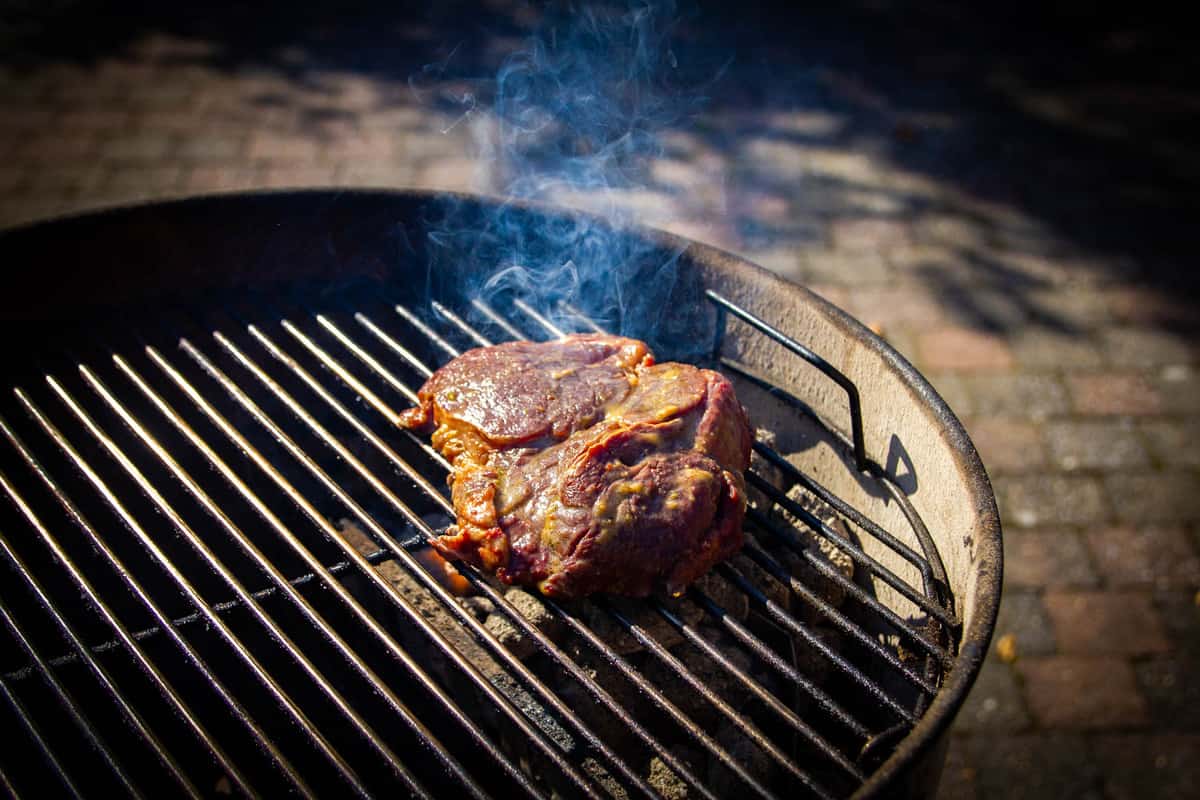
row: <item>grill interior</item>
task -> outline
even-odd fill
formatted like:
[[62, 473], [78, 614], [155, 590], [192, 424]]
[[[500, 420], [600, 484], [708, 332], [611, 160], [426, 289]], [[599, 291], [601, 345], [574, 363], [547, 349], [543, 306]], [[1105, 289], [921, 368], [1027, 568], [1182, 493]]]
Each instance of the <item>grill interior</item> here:
[[[853, 383], [800, 345], [712, 291], [706, 295], [717, 317], [711, 362], [733, 378], [754, 419], [799, 432], [840, 469], [859, 471], [863, 497], [836, 497], [772, 447], [769, 434], [757, 442], [746, 550], [680, 598], [639, 601], [603, 597], [570, 605], [510, 590], [466, 568], [445, 568], [425, 543], [452, 519], [443, 458], [392, 422], [430, 371], [465, 348], [512, 338], [542, 338], [600, 327], [570, 307], [558, 307], [552, 321], [518, 300], [447, 307], [370, 284], [321, 293], [223, 296], [219, 302], [166, 310], [132, 332], [126, 319], [61, 330], [61, 341], [32, 342], [9, 370], [14, 387], [0, 402], [0, 507], [3, 718], [15, 735], [0, 755], [1, 788], [16, 796], [56, 783], [71, 794], [184, 792], [193, 795], [353, 792], [440, 796], [451, 789], [475, 796], [658, 796], [685, 785], [691, 796], [847, 796], [860, 786], [922, 714], [956, 653], [960, 628], [936, 548], [901, 488], [865, 457]], [[730, 337], [764, 337], [823, 372], [833, 390], [847, 392], [850, 423], [822, 420], [805, 403], [728, 357]], [[889, 531], [855, 509], [881, 500], [906, 523]], [[870, 554], [883, 547], [912, 569], [892, 571]]]

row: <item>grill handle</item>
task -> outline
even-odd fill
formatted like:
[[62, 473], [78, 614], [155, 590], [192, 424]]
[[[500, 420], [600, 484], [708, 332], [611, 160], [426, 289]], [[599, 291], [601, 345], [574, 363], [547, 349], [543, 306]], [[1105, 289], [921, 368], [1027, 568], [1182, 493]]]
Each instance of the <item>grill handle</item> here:
[[864, 473], [870, 471], [865, 451], [865, 442], [860, 399], [857, 387], [848, 377], [823, 358], [781, 331], [714, 291], [706, 289], [706, 296], [715, 306], [717, 314], [712, 355], [713, 361], [719, 361], [726, 329], [727, 313], [732, 314], [780, 344], [812, 365], [841, 387], [847, 393], [851, 420], [851, 430], [855, 464], [858, 471]]

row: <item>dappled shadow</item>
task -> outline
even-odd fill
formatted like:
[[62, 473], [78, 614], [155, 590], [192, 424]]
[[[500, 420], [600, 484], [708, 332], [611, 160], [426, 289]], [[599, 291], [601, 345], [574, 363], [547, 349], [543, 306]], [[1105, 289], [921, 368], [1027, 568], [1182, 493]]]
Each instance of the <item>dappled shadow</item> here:
[[[1200, 103], [1194, 53], [1182, 28], [1117, 12], [1098, 20], [1087, 7], [963, 9], [953, 4], [876, 2], [834, 11], [781, 4], [721, 4], [698, 12], [684, 7], [676, 51], [681, 86], [701, 86], [708, 96], [702, 114], [683, 114], [664, 138], [664, 159], [694, 164], [706, 151], [727, 158], [723, 225], [729, 241], [749, 252], [826, 246], [829, 223], [844, 220], [910, 221], [921, 215], [937, 216], [945, 228], [922, 239], [945, 256], [917, 260], [911, 270], [966, 322], [989, 331], [1029, 324], [1069, 333], [1073, 324], [1040, 298], [1080, 282], [1119, 279], [1192, 298], [1196, 288], [1187, 204], [1200, 182], [1200, 157], [1194, 147]], [[328, 82], [329, 73], [374, 78], [383, 87], [372, 100], [381, 108], [415, 106], [437, 111], [452, 120], [488, 98], [491, 76], [537, 24], [538, 15], [522, 4], [496, 3], [352, 2], [331, 8], [311, 3], [265, 3], [223, 9], [166, 3], [64, 2], [0, 12], [0, 64], [14, 81], [48, 64], [94, 65], [128, 56], [166, 67], [189, 65], [281, 81], [279, 91], [268, 86], [251, 97], [252, 110], [291, 109], [305, 125], [337, 132], [358, 114], [339, 103], [340, 85]], [[675, 198], [685, 210], [695, 186], [650, 168], [640, 187], [651, 206], [659, 195]], [[881, 182], [865, 161], [889, 166], [891, 178]], [[302, 99], [287, 86], [304, 87]]]

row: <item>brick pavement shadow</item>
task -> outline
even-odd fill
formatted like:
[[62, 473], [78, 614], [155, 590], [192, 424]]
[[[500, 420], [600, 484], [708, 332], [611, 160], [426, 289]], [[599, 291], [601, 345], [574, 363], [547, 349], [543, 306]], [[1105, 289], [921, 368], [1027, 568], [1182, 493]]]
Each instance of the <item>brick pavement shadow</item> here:
[[[935, 198], [902, 182], [880, 185], [857, 175], [853, 155], [884, 161], [909, 176], [950, 186], [972, 202], [955, 206], [951, 223], [988, 226], [988, 239], [974, 241], [952, 236], [944, 244], [956, 264], [918, 263], [914, 272], [972, 327], [1002, 332], [1027, 323], [1071, 334], [1077, 326], [1041, 299], [1077, 280], [1132, 279], [1152, 289], [1194, 299], [1198, 280], [1192, 268], [1190, 230], [1181, 213], [1200, 182], [1200, 155], [1192, 145], [1200, 131], [1200, 91], [1195, 50], [1174, 20], [1140, 18], [1133, 9], [1098, 16], [1085, 4], [971, 9], [948, 4], [880, 1], [827, 9], [768, 3], [717, 4], [698, 10], [681, 3], [677, 61], [703, 82], [708, 111], [679, 128], [692, 143], [724, 153], [752, 139], [770, 165], [729, 179], [789, 209], [774, 223], [733, 206], [728, 224], [748, 248], [820, 245], [829, 219], [900, 220], [940, 211]], [[522, 3], [413, 2], [277, 3], [215, 7], [171, 3], [62, 1], [48, 4], [0, 3], [0, 63], [14, 73], [56, 61], [88, 65], [127, 53], [150, 33], [172, 37], [177, 44], [158, 56], [160, 63], [199, 65], [240, 74], [276, 74], [313, 90], [300, 116], [315, 125], [351, 120], [352, 113], [322, 99], [323, 84], [313, 76], [332, 70], [388, 80], [396, 90], [380, 102], [429, 105], [453, 114], [527, 35], [538, 15]], [[844, 162], [832, 175], [770, 167], [772, 141], [841, 154]], [[296, 99], [266, 91], [254, 101], [264, 110]], [[1061, 260], [1087, 255], [1078, 268], [1045, 270], [1045, 259]], [[650, 174], [648, 188], [668, 192], [680, 188]], [[1158, 321], [1166, 328], [1195, 324], [1184, 315]], [[797, 127], [794, 112], [816, 114]], [[996, 244], [1017, 258], [997, 258]]]

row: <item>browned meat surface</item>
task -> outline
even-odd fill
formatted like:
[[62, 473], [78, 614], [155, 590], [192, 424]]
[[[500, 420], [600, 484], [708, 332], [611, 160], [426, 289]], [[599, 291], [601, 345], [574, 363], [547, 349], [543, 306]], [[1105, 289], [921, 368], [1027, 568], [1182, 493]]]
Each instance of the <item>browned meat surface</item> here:
[[742, 473], [749, 463], [751, 432], [744, 412], [727, 380], [717, 373], [678, 363], [656, 364], [642, 342], [608, 335], [577, 335], [546, 343], [516, 342], [469, 351], [437, 371], [419, 391], [420, 405], [404, 413], [401, 424], [415, 429], [436, 426], [432, 443], [453, 463], [452, 496], [458, 522], [434, 543], [440, 552], [495, 571], [504, 582], [536, 585], [548, 595], [566, 598], [602, 591], [641, 596], [660, 588], [674, 594], [741, 547], [745, 500]]

